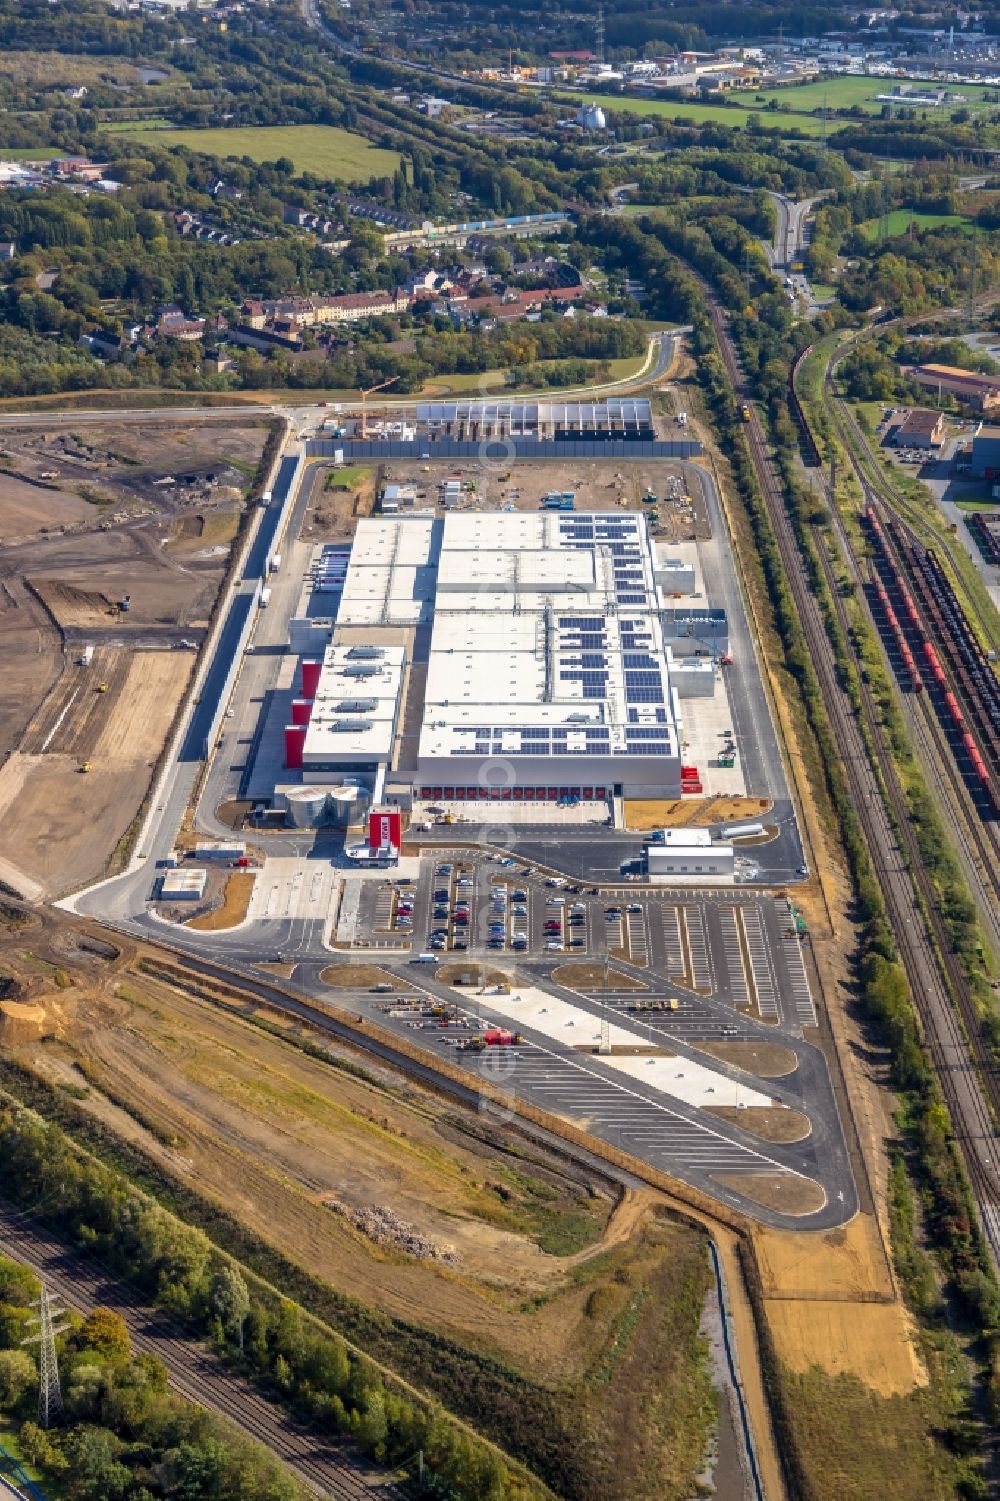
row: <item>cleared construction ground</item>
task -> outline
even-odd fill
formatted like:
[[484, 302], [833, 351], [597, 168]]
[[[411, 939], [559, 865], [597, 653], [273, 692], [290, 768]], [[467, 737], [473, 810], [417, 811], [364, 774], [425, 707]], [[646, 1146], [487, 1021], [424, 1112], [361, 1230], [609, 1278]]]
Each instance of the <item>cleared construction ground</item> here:
[[[56, 914], [40, 913], [25, 923], [10, 908], [0, 922], [0, 966], [11, 976], [12, 992], [0, 1005], [0, 1039], [6, 1059], [24, 1062], [134, 1148], [170, 1180], [178, 1179], [235, 1215], [248, 1232], [392, 1324], [389, 1348], [406, 1349], [409, 1375], [461, 1407], [450, 1362], [458, 1349], [491, 1362], [490, 1421], [538, 1424], [559, 1438], [563, 1463], [575, 1458], [581, 1433], [597, 1422], [607, 1448], [590, 1488], [573, 1493], [610, 1501], [689, 1496], [681, 1476], [701, 1428], [691, 1403], [710, 1398], [704, 1370], [688, 1359], [693, 1327], [680, 1305], [704, 1299], [702, 1225], [715, 1236], [726, 1273], [748, 1400], [771, 1494], [782, 1495], [755, 1355], [758, 1327], [743, 1284], [748, 1279], [777, 1364], [787, 1426], [780, 1441], [808, 1456], [821, 1501], [867, 1494], [853, 1487], [856, 1449], [844, 1436], [844, 1414], [865, 1445], [863, 1470], [889, 1501], [935, 1494], [935, 1458], [925, 1442], [928, 1382], [874, 1217], [866, 1213], [835, 1232], [804, 1236], [753, 1227], [739, 1257], [736, 1232], [662, 1193], [644, 1189], [619, 1197], [587, 1168], [524, 1145], [501, 1122], [471, 1116], [391, 1067], [264, 1003], [161, 961], [153, 949], [118, 949]], [[739, 1496], [739, 1475], [716, 1473], [717, 1494]], [[446, 1356], [439, 1372], [422, 1363], [421, 1340]], [[913, 1438], [901, 1455], [894, 1444], [898, 1433]], [[775, 1073], [788, 1062], [771, 1043]], [[507, 1381], [514, 1382], [517, 1406], [507, 1407]]]
[[99, 654], [89, 670], [69, 666], [44, 701], [24, 736], [25, 749], [13, 752], [0, 770], [0, 841], [7, 883], [19, 889], [36, 887], [50, 897], [99, 876], [112, 852], [129, 828], [141, 804], [155, 764], [193, 668], [193, 657], [187, 653], [137, 652], [102, 647], [100, 670], [107, 671], [107, 691], [99, 693], [93, 677]]
[[207, 425], [117, 424], [112, 419], [80, 436], [53, 423], [51, 431], [5, 429], [0, 467], [0, 729], [0, 881], [35, 900], [63, 892], [101, 875], [134, 819], [193, 668], [194, 651], [209, 620], [240, 520], [244, 496], [266, 441], [266, 427], [252, 421], [225, 431]]

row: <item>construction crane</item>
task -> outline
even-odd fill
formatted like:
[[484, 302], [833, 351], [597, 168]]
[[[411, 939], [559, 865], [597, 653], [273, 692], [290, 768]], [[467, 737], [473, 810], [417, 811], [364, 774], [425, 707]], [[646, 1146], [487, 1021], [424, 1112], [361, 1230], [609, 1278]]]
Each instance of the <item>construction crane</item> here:
[[393, 385], [398, 382], [400, 377], [396, 376], [379, 384], [361, 391], [361, 405], [362, 409], [361, 432], [362, 439], [366, 439], [368, 435], [367, 424], [367, 408], [366, 404], [368, 396]]

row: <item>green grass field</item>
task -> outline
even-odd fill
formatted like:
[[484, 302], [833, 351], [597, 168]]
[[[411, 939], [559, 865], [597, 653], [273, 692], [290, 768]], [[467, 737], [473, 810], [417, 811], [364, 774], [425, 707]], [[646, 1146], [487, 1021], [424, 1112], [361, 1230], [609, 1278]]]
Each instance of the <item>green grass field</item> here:
[[[809, 136], [822, 134], [824, 124], [821, 112], [825, 106], [830, 113], [826, 128], [833, 129], [846, 122], [838, 121], [833, 111], [859, 106], [867, 113], [878, 114], [884, 106], [875, 99], [878, 94], [891, 92], [895, 80], [856, 76], [832, 76], [827, 79], [757, 93], [743, 90], [729, 98], [739, 98], [739, 104], [731, 106], [691, 101], [601, 95], [589, 92], [587, 98], [601, 98], [607, 107], [645, 116], [660, 116], [673, 119], [687, 117], [697, 122], [718, 123], [744, 128], [750, 118], [756, 118], [764, 128], [798, 130]], [[930, 119], [937, 115], [947, 122], [952, 108], [967, 107], [974, 111], [986, 108], [985, 95], [989, 91], [985, 86], [963, 85], [953, 90], [965, 96], [962, 103], [917, 111]], [[577, 101], [584, 95], [579, 91], [558, 94], [560, 98]], [[774, 100], [775, 109], [765, 107]], [[921, 84], [913, 82], [914, 92]]]
[[341, 181], [366, 180], [372, 176], [390, 176], [400, 164], [396, 153], [378, 148], [359, 135], [332, 126], [312, 125], [187, 129], [163, 128], [150, 120], [109, 125], [108, 132], [116, 135], [146, 133], [154, 136], [158, 145], [179, 145], [221, 157], [249, 157], [256, 161], [273, 161], [282, 156], [290, 158], [298, 172], [311, 172], [321, 177]]
[[[947, 215], [927, 213], [905, 209], [898, 209], [891, 212], [887, 218], [888, 233], [890, 237], [900, 236], [906, 233], [912, 223], [918, 229], [932, 229], [944, 226], [956, 227], [967, 231], [971, 230], [971, 222], [961, 215]], [[880, 237], [882, 220], [870, 220], [863, 223], [860, 227], [867, 238], [874, 241]]]
[[333, 490], [340, 488], [358, 489], [371, 477], [373, 470], [369, 468], [354, 466], [340, 466], [327, 475], [324, 489]]
[[[744, 129], [751, 118], [758, 121], [762, 127], [777, 131], [794, 129], [809, 136], [822, 134], [823, 119], [805, 114], [793, 114], [787, 111], [772, 111], [749, 104], [734, 106], [704, 104], [698, 101], [651, 99], [628, 96], [612, 97], [589, 91], [585, 93], [560, 93], [557, 97], [578, 105], [583, 100], [598, 100], [607, 108], [645, 117], [659, 116], [671, 119], [688, 119], [696, 123], [719, 123], [738, 129]], [[748, 102], [753, 96], [746, 95]]]
[[[884, 105], [875, 100], [878, 94], [891, 92], [899, 80], [883, 78], [841, 75], [779, 89], [747, 94], [747, 98], [757, 102], [775, 100], [782, 111], [838, 110], [859, 106], [867, 112], [879, 113]], [[951, 86], [951, 91], [965, 96], [962, 103], [946, 104], [937, 109], [926, 107], [928, 118], [939, 114], [946, 121], [952, 109], [966, 106], [974, 110], [984, 107], [984, 95], [990, 91], [986, 86], [964, 85]], [[920, 93], [921, 83], [911, 80], [911, 91]], [[927, 89], [941, 87], [936, 83], [927, 83]]]

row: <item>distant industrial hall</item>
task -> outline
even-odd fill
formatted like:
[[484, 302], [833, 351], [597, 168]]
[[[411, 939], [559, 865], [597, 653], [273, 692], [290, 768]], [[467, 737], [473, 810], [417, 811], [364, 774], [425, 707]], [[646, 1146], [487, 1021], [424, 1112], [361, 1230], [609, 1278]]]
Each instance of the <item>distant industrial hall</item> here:
[[463, 440], [526, 438], [559, 440], [574, 439], [591, 440], [653, 439], [654, 431], [651, 403], [647, 398], [620, 398], [596, 402], [530, 402], [478, 400], [417, 404], [416, 415], [419, 430], [430, 438], [441, 437]]

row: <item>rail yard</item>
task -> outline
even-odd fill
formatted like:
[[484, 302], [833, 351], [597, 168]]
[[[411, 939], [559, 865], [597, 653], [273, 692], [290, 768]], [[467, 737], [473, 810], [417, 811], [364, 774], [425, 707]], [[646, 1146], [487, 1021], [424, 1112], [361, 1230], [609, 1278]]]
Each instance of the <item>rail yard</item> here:
[[[890, 822], [855, 715], [838, 685], [833, 650], [817, 603], [805, 586], [798, 546], [758, 421], [750, 426], [750, 449], [818, 672], [825, 678], [825, 698], [842, 744], [854, 746], [844, 762], [901, 953], [974, 1188], [982, 1230], [995, 1265], [1000, 1257], [1000, 1187], [995, 1158], [995, 1121], [1000, 1115], [1000, 1081], [983, 1033], [969, 978], [956, 958], [918, 842], [882, 718], [863, 672], [859, 674], [865, 720], [892, 815]], [[933, 641], [950, 663], [954, 652], [967, 672], [968, 624], [952, 607], [933, 616], [919, 613], [898, 569], [904, 559], [939, 578], [939, 568], [908, 539], [895, 556], [887, 532], [900, 526], [875, 482], [871, 461], [855, 461], [855, 471], [877, 531], [881, 557], [890, 563], [908, 621], [918, 629], [934, 687], [963, 757], [970, 760], [957, 702]], [[969, 817], [961, 806], [969, 791], [950, 744], [941, 760], [958, 806], [954, 827], [961, 840], [970, 844], [987, 914], [998, 912], [994, 783], [975, 777], [977, 804]], [[990, 731], [992, 690], [984, 694], [971, 675], [960, 683], [979, 728]], [[818, 549], [844, 640], [850, 638], [849, 622], [829, 551], [820, 541]], [[866, 576], [835, 503], [829, 510], [839, 542], [859, 586]], [[740, 378], [735, 350], [718, 312], [716, 326], [731, 375]], [[789, 385], [800, 428], [809, 431], [807, 419], [795, 392], [793, 371]], [[862, 434], [842, 403], [834, 407], [857, 441]], [[908, 687], [915, 690], [919, 677], [914, 666], [902, 659]], [[937, 719], [937, 708], [927, 708], [931, 694], [913, 692], [923, 711]], [[810, 432], [806, 453], [819, 461], [818, 445]], [[989, 672], [976, 643], [972, 658]]]

